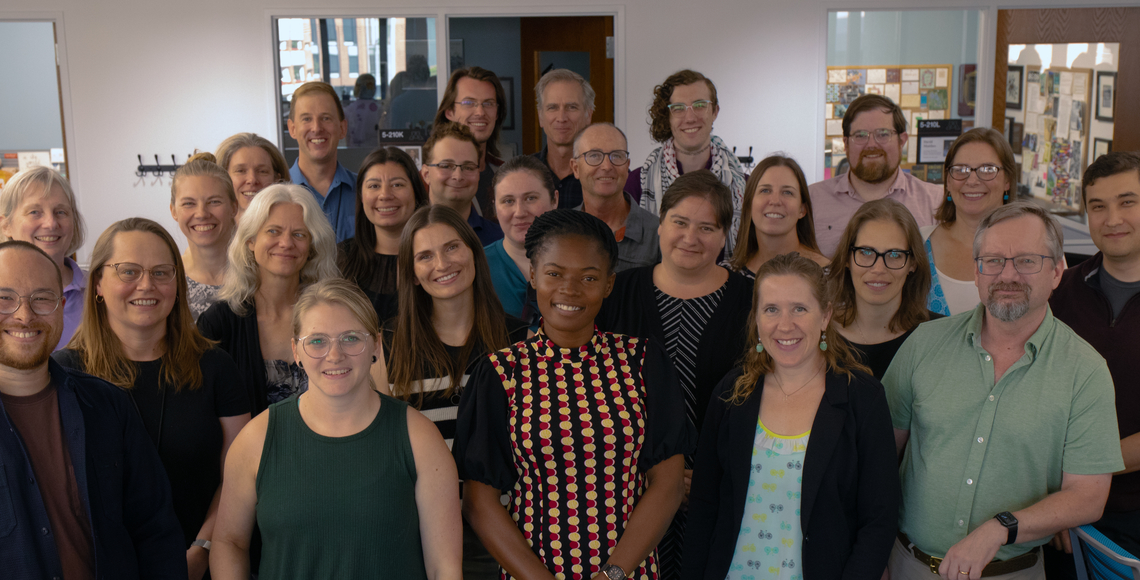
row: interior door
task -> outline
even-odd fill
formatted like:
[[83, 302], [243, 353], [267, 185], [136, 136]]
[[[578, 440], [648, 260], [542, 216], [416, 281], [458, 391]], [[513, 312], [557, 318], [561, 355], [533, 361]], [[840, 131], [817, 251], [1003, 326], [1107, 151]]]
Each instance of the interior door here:
[[614, 63], [612, 53], [607, 53], [607, 46], [612, 46], [613, 24], [613, 16], [587, 16], [583, 17], [537, 17], [521, 18], [520, 31], [521, 35], [523, 154], [529, 154], [541, 150], [543, 143], [542, 131], [537, 118], [535, 85], [545, 71], [556, 68], [566, 68], [581, 74], [596, 91], [594, 122], [614, 122]]

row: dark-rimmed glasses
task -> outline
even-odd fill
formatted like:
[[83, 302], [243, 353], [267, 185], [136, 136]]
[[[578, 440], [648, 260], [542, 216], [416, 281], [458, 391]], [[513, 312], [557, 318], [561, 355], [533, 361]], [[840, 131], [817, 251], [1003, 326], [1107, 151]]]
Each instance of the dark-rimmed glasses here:
[[622, 166], [629, 162], [629, 152], [624, 150], [616, 150], [608, 152], [604, 152], [599, 150], [591, 150], [582, 153], [573, 159], [582, 158], [589, 166], [600, 166], [604, 159], [608, 157], [611, 163], [615, 166]]
[[871, 268], [881, 257], [886, 268], [896, 270], [904, 268], [913, 252], [906, 250], [891, 249], [883, 252], [878, 252], [874, 248], [866, 247], [852, 247], [851, 251], [854, 263], [860, 267]]
[[367, 339], [371, 334], [361, 331], [346, 331], [334, 338], [322, 333], [313, 334], [296, 339], [302, 346], [305, 353], [313, 358], [324, 358], [330, 351], [334, 341], [339, 344], [341, 352], [346, 355], [353, 356], [361, 354], [367, 346]]
[[47, 290], [36, 291], [29, 295], [23, 296], [11, 290], [0, 291], [0, 314], [12, 314], [18, 311], [22, 303], [26, 303], [34, 314], [41, 316], [51, 315], [60, 305], [61, 297], [54, 292]]
[[952, 165], [949, 169], [949, 176], [958, 181], [964, 181], [969, 178], [971, 173], [975, 173], [981, 181], [992, 181], [1003, 169], [997, 165], [985, 164], [975, 168], [967, 165]]
[[104, 267], [112, 267], [116, 272], [119, 279], [125, 283], [131, 283], [139, 280], [142, 276], [144, 272], [150, 275], [152, 282], [159, 284], [169, 284], [174, 282], [176, 278], [176, 266], [171, 264], [160, 265], [150, 269], [147, 269], [138, 264], [126, 262], [111, 264], [105, 264]]
[[691, 109], [694, 113], [701, 114], [709, 110], [712, 105], [712, 101], [703, 99], [695, 101], [691, 104], [679, 103], [672, 103], [667, 106], [667, 108], [671, 114], [679, 116], [687, 110]]
[[478, 165], [473, 163], [458, 164], [450, 161], [441, 161], [443, 162], [432, 164], [428, 163], [423, 165], [431, 167], [435, 167], [444, 172], [449, 173], [453, 172], [457, 167], [464, 173], [473, 174], [479, 171]]
[[990, 276], [1000, 275], [1004, 270], [1007, 261], [1011, 261], [1017, 273], [1027, 275], [1039, 273], [1043, 268], [1044, 259], [1057, 260], [1051, 256], [1034, 254], [1025, 254], [1009, 258], [998, 256], [980, 256], [975, 259], [980, 274]]

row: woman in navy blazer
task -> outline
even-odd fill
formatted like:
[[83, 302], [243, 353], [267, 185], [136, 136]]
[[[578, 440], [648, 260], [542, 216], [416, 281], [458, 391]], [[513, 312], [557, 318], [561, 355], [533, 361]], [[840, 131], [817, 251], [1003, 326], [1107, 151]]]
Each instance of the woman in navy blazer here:
[[773, 258], [758, 272], [749, 323], [750, 343], [759, 345], [745, 356], [744, 364], [724, 377], [713, 393], [700, 437], [690, 497], [682, 573], [684, 580], [723, 580], [727, 578], [800, 578], [804, 580], [856, 579], [879, 580], [884, 570], [897, 532], [900, 486], [889, 412], [882, 385], [868, 373], [834, 329], [822, 270], [813, 262], [794, 253]]

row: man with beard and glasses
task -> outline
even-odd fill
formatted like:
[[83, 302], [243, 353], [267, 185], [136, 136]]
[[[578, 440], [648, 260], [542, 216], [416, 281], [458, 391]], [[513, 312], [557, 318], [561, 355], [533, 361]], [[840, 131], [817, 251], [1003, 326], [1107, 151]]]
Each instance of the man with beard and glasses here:
[[1045, 579], [1040, 548], [1058, 531], [1098, 520], [1104, 508], [1113, 472], [1123, 469], [1111, 376], [1103, 358], [1076, 333], [1053, 316], [1047, 301], [1062, 279], [1062, 231], [1046, 210], [1032, 203], [1015, 202], [998, 208], [981, 220], [974, 238], [975, 280], [982, 303], [973, 311], [921, 324], [901, 347], [883, 378], [902, 461], [900, 468], [903, 496], [899, 527], [900, 535], [888, 564], [892, 580], [928, 579], [933, 571], [946, 580], [976, 580], [982, 576], [1004, 579]]
[[850, 165], [850, 171], [811, 185], [809, 189], [813, 208], [816, 236], [821, 253], [828, 257], [833, 255], [849, 220], [863, 203], [884, 198], [891, 198], [901, 203], [912, 213], [920, 227], [934, 225], [934, 215], [940, 203], [941, 189], [938, 185], [925, 182], [898, 168], [907, 140], [906, 120], [899, 106], [888, 98], [880, 95], [864, 95], [851, 102], [842, 120], [843, 140]]
[[50, 356], [63, 328], [62, 276], [54, 261], [38, 247], [23, 241], [0, 242], [0, 569], [7, 580], [131, 578], [186, 579], [188, 574], [182, 531], [172, 507], [170, 488], [162, 464], [127, 393], [105, 381], [60, 366]]

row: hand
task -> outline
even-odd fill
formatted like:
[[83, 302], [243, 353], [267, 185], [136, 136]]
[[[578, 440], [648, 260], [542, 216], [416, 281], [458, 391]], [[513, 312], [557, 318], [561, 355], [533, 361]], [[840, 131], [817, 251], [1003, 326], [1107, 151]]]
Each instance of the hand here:
[[1072, 554], [1072, 548], [1070, 535], [1068, 529], [1063, 529], [1055, 534], [1053, 538], [1049, 542], [1051, 546], [1057, 550], [1068, 554]]
[[880, 580], [890, 580], [890, 576], [889, 567], [884, 569], [883, 573]]
[[683, 474], [684, 494], [682, 500], [682, 508], [687, 509], [689, 499], [693, 470], [689, 469], [684, 469]]
[[995, 520], [990, 519], [969, 534], [963, 539], [950, 548], [940, 565], [938, 571], [943, 580], [979, 580], [984, 567], [991, 562], [999, 549], [1008, 538], [1008, 531]]
[[187, 562], [189, 574], [187, 580], [202, 580], [209, 567], [209, 552], [203, 548], [198, 546], [191, 546], [186, 553]]

